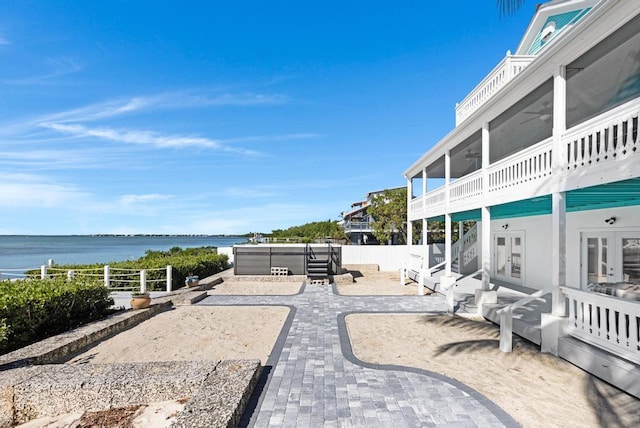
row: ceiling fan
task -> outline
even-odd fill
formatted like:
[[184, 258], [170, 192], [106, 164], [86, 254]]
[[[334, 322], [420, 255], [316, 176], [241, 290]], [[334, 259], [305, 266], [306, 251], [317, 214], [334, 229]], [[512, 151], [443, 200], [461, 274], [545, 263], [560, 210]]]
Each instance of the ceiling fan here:
[[[535, 116], [520, 123], [522, 124], [538, 119], [545, 123], [549, 123], [552, 119], [553, 115], [553, 109], [551, 103], [547, 101], [542, 103], [542, 108], [537, 111], [524, 111], [523, 114], [535, 115]], [[573, 107], [571, 108], [567, 108], [567, 111], [574, 111], [578, 108]]]
[[482, 158], [482, 154], [478, 152], [472, 152], [472, 150], [470, 149], [468, 149], [466, 154], [465, 155], [465, 159], [480, 159]]
[[543, 102], [541, 110], [535, 111], [524, 111], [523, 114], [535, 115], [535, 116], [520, 123], [522, 124], [538, 119], [546, 123], [548, 123], [551, 119], [553, 110], [551, 104], [548, 102]]

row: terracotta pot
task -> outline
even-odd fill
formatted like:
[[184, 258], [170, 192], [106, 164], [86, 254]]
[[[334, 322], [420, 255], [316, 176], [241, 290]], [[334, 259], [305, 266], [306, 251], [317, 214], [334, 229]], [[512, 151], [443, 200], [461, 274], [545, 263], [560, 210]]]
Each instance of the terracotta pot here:
[[146, 295], [134, 296], [133, 295], [130, 304], [132, 309], [144, 309], [149, 307], [151, 302], [151, 298], [147, 293]]

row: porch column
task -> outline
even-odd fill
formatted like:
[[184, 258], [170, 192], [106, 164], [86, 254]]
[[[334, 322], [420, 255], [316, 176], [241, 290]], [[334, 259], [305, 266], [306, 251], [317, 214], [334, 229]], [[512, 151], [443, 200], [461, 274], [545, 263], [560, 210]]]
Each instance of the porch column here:
[[[552, 276], [551, 283], [556, 289], [553, 294], [552, 307], [552, 314], [558, 316], [565, 316], [565, 310], [564, 298], [558, 287], [566, 285], [566, 200], [564, 192], [553, 192], [552, 197]], [[562, 137], [566, 130], [566, 110], [567, 106], [566, 99], [566, 66], [560, 66], [554, 74], [553, 119], [553, 158], [556, 163], [554, 177], [561, 177], [566, 160], [562, 143]]]
[[463, 263], [464, 247], [464, 243], [462, 240], [464, 233], [464, 222], [459, 220], [458, 225], [458, 241], [460, 246], [458, 254], [458, 273], [462, 274]]
[[[555, 190], [552, 194], [552, 202], [551, 229], [552, 233], [551, 252], [551, 284], [554, 289], [552, 293], [552, 306], [550, 314], [541, 313], [541, 351], [558, 355], [558, 339], [567, 334], [568, 326], [568, 320], [565, 309], [565, 297], [559, 287], [566, 285], [566, 200], [564, 192], [558, 192], [561, 188], [561, 182], [554, 183]], [[565, 148], [562, 143], [562, 136], [566, 130], [566, 66], [561, 66], [554, 74], [553, 119], [553, 147], [554, 177], [559, 181], [563, 176], [566, 160]]]
[[566, 200], [564, 192], [552, 193], [552, 231], [551, 254], [552, 272], [551, 285], [556, 288], [552, 296], [552, 314], [558, 316], [565, 316], [565, 303], [564, 296], [558, 287], [566, 285]]
[[[497, 291], [492, 291], [490, 282], [491, 262], [491, 215], [489, 206], [483, 206], [481, 209], [480, 245], [481, 251], [481, 265], [482, 275], [481, 288], [475, 291], [475, 302], [478, 309], [478, 315], [483, 316], [483, 305], [486, 303], [497, 303]], [[490, 144], [489, 123], [485, 122], [482, 127], [482, 165], [483, 187], [483, 195], [486, 201], [489, 195], [489, 180], [488, 169], [490, 162]]]
[[490, 290], [491, 254], [491, 230], [490, 226], [491, 220], [490, 211], [490, 207], [481, 207], [481, 253], [482, 261], [481, 259], [482, 279], [482, 290], [486, 291]]
[[[490, 290], [491, 255], [491, 229], [490, 224], [491, 220], [490, 209], [487, 205], [481, 208], [481, 250], [482, 286], [482, 290]], [[489, 193], [489, 181], [488, 168], [490, 164], [490, 143], [489, 122], [485, 122], [482, 127], [482, 163], [483, 185], [483, 195], [486, 201]]]
[[452, 242], [452, 238], [451, 234], [452, 230], [451, 226], [450, 201], [449, 190], [451, 175], [450, 154], [450, 150], [445, 151], [445, 263], [445, 277], [451, 277], [452, 251], [451, 252]]
[[410, 255], [411, 253], [413, 238], [413, 230], [411, 218], [412, 218], [412, 208], [411, 210], [413, 195], [413, 187], [412, 178], [408, 177], [407, 180], [407, 243]]

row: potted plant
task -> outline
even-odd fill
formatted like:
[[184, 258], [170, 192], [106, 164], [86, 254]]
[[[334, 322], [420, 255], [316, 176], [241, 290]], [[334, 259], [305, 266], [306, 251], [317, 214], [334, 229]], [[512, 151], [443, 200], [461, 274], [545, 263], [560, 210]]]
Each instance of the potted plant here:
[[148, 292], [132, 291], [132, 297], [130, 303], [132, 309], [144, 309], [149, 307], [151, 302], [151, 298]]
[[188, 287], [194, 287], [199, 285], [199, 276], [195, 275], [190, 275], [186, 277], [185, 281], [185, 285]]

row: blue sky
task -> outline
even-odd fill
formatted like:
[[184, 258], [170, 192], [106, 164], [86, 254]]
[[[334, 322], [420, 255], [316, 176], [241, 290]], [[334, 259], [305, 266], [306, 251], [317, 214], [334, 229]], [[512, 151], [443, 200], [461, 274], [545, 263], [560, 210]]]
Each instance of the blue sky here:
[[502, 59], [508, 49], [514, 51], [535, 9], [532, 1], [512, 17], [501, 18], [494, 1], [442, 2], [413, 1], [233, 2], [209, 1], [0, 1], [0, 234], [182, 233], [228, 234], [269, 231], [314, 221], [339, 220], [339, 214], [370, 191], [405, 185], [402, 172], [455, 126], [454, 106]]

